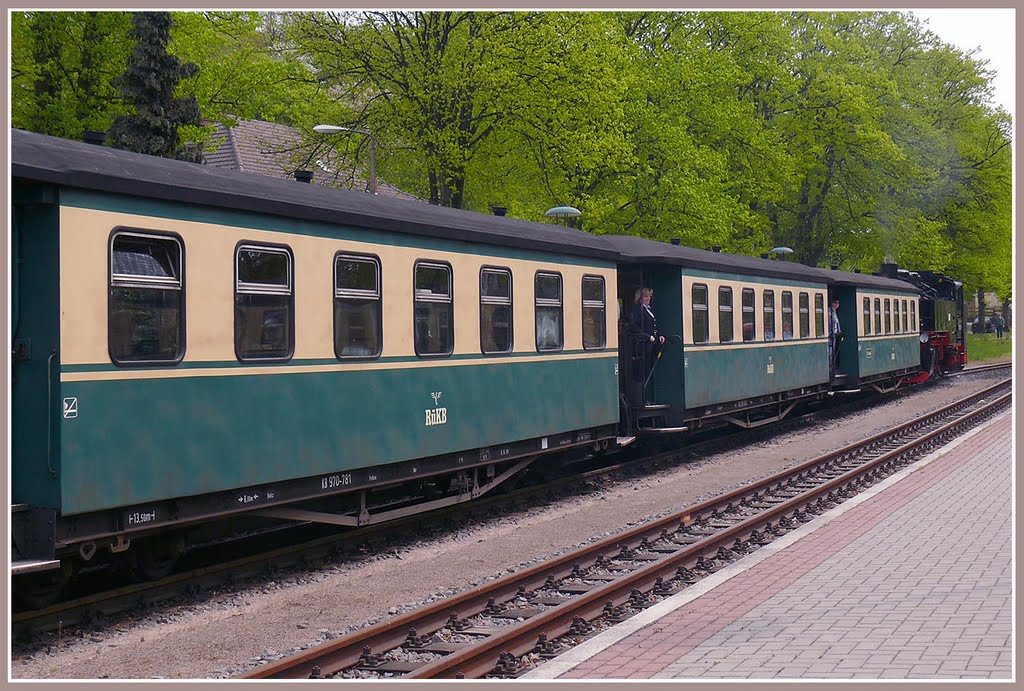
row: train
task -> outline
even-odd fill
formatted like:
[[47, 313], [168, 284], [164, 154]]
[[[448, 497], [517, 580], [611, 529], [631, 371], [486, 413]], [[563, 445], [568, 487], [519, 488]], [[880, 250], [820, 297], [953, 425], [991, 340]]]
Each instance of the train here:
[[[536, 469], [616, 451], [642, 438], [676, 439], [720, 425], [761, 426], [783, 419], [799, 404], [868, 388], [884, 392], [964, 365], [962, 287], [950, 279], [895, 269], [888, 276], [853, 273], [623, 236], [595, 235], [565, 227], [224, 170], [18, 130], [11, 130], [11, 571], [16, 599], [28, 608], [51, 602], [77, 572], [112, 563], [127, 564], [145, 579], [166, 575], [186, 548], [231, 527], [311, 522], [354, 527], [384, 522], [477, 498]], [[643, 288], [650, 289], [664, 343], [649, 349], [629, 317]], [[841, 333], [828, 334], [829, 308], [836, 299]]]

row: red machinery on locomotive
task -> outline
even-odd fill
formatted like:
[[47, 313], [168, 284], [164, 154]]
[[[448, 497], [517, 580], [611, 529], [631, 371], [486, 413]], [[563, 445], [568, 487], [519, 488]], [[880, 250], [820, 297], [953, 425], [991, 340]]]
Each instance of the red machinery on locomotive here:
[[882, 265], [880, 275], [906, 281], [921, 290], [919, 317], [921, 351], [921, 372], [906, 383], [921, 383], [933, 377], [939, 377], [953, 371], [963, 370], [967, 362], [966, 339], [966, 328], [963, 284], [945, 275], [929, 271], [914, 272], [898, 268], [896, 264], [887, 263]]

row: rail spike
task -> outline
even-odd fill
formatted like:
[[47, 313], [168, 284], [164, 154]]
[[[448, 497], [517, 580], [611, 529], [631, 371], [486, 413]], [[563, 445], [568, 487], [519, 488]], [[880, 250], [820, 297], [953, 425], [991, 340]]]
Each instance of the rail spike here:
[[499, 655], [498, 661], [494, 668], [494, 675], [502, 677], [509, 677], [516, 676], [520, 670], [520, 664], [518, 658], [509, 651], [502, 651]]
[[570, 633], [581, 636], [588, 634], [593, 631], [593, 627], [585, 618], [576, 615], [570, 628]]

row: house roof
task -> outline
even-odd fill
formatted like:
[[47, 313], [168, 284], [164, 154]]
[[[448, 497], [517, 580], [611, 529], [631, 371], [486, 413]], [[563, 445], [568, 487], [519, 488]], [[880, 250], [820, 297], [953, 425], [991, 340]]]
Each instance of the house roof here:
[[[300, 130], [290, 126], [256, 120], [240, 120], [231, 128], [220, 123], [216, 123], [213, 141], [218, 144], [216, 150], [203, 154], [207, 165], [271, 177], [293, 179], [296, 170], [307, 170], [313, 173], [313, 184], [349, 189], [361, 187], [366, 172], [360, 169], [351, 176], [338, 155], [333, 149], [319, 149], [303, 138]], [[377, 196], [413, 200], [419, 199], [378, 179]]]

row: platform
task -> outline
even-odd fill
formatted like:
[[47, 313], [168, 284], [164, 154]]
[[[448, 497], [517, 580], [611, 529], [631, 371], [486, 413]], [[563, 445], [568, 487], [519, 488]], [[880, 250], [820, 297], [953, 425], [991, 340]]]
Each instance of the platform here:
[[1010, 679], [1012, 674], [1011, 614], [1012, 610], [1012, 433], [1010, 413], [1004, 414], [765, 547], [524, 675], [528, 679]]

